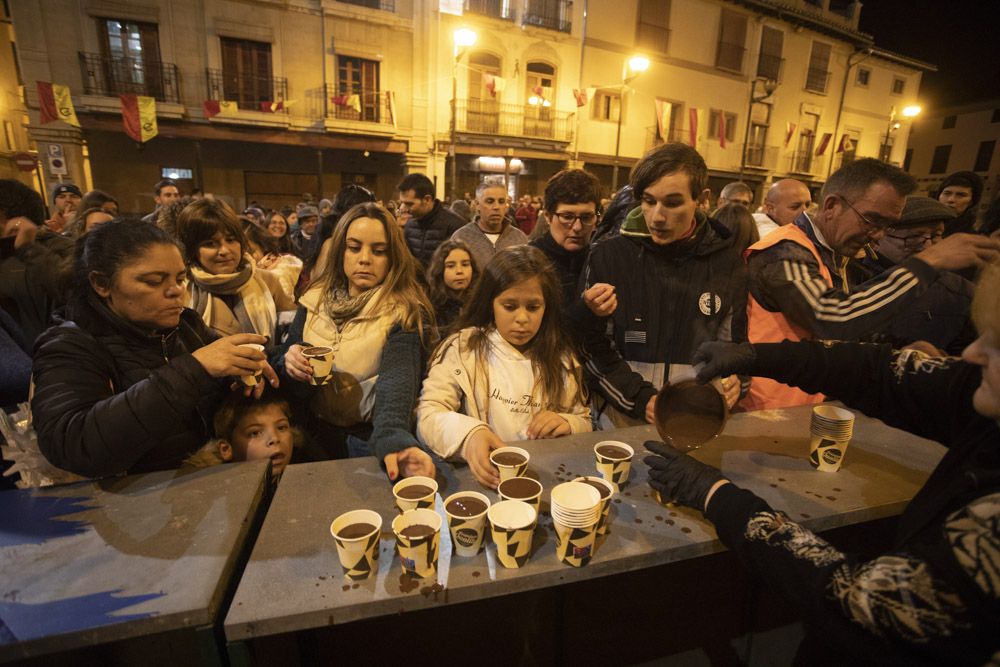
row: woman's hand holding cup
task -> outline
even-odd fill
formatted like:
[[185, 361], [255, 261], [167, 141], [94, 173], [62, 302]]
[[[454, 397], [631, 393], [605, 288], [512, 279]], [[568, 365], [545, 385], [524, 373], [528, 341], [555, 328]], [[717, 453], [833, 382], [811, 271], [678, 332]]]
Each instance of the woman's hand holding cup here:
[[506, 445], [489, 427], [479, 427], [470, 434], [464, 447], [464, 456], [475, 479], [482, 485], [495, 490], [500, 481], [499, 472], [490, 459], [490, 452]]
[[[265, 354], [261, 351], [244, 345], [249, 344], [265, 345], [267, 341], [266, 337], [256, 334], [243, 333], [223, 337], [193, 352], [192, 355], [212, 377], [240, 377], [261, 373], [273, 387], [278, 385], [277, 375], [267, 362]], [[258, 383], [253, 387], [246, 387], [247, 394], [253, 394], [258, 397], [263, 391], [264, 383]]]
[[312, 369], [307, 358], [302, 353], [303, 346], [296, 344], [292, 344], [289, 348], [284, 357], [285, 365], [285, 370], [288, 376], [295, 380], [302, 382], [310, 382], [312, 375]]

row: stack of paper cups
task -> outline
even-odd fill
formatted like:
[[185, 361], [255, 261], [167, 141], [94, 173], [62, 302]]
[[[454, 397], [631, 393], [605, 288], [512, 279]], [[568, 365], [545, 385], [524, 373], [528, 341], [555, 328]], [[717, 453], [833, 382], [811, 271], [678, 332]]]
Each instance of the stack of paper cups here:
[[588, 563], [593, 555], [598, 525], [601, 513], [601, 495], [597, 488], [582, 482], [575, 481], [560, 484], [553, 488], [551, 494], [551, 514], [557, 537], [556, 548], [557, 555], [560, 560], [575, 567], [580, 567]]
[[846, 409], [828, 405], [820, 405], [813, 408], [811, 423], [810, 462], [818, 470], [826, 472], [835, 472], [839, 470], [853, 433], [854, 414]]

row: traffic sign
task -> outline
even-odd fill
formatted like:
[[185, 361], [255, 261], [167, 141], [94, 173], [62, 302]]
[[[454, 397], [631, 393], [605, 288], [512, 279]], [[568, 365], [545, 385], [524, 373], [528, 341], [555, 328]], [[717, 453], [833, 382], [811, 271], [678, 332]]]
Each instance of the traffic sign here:
[[14, 155], [14, 161], [18, 168], [22, 171], [28, 172], [32, 171], [36, 168], [37, 162], [36, 157], [28, 153], [21, 152]]
[[59, 176], [64, 176], [68, 175], [68, 171], [64, 159], [59, 157], [48, 156], [49, 171], [50, 175]]

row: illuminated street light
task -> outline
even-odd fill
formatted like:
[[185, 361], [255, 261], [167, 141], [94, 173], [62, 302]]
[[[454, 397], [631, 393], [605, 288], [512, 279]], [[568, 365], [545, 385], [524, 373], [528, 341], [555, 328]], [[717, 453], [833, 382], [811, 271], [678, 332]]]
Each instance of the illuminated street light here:
[[619, 98], [619, 116], [617, 124], [616, 144], [613, 171], [612, 184], [612, 193], [616, 192], [618, 188], [619, 163], [620, 147], [620, 140], [622, 121], [624, 110], [624, 99], [626, 86], [641, 74], [649, 69], [650, 63], [649, 59], [640, 55], [635, 55], [628, 59], [623, 68], [621, 90]]
[[905, 107], [902, 111], [902, 115], [905, 117], [914, 117], [918, 115], [923, 109], [918, 105], [912, 105]]
[[457, 103], [457, 77], [458, 63], [468, 48], [474, 45], [478, 37], [476, 32], [468, 28], [459, 28], [453, 32], [454, 49], [453, 54], [451, 111], [450, 134], [451, 171], [450, 178], [450, 200], [455, 201], [457, 188], [457, 158], [456, 147]]
[[[897, 110], [893, 105], [890, 112], [887, 128], [881, 148], [881, 160], [888, 163], [890, 161], [891, 153], [890, 139], [893, 132], [901, 127], [900, 123], [896, 121]], [[901, 114], [903, 117], [912, 118], [921, 113], [922, 109], [919, 105], [910, 105], [902, 109]]]

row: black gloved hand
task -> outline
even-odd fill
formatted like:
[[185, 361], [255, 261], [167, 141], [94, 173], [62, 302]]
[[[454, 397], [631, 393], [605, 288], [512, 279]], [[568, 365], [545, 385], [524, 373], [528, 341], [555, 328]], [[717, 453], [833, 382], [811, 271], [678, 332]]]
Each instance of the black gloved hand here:
[[693, 357], [692, 364], [697, 368], [701, 365], [697, 372], [698, 381], [706, 383], [717, 377], [727, 377], [734, 374], [741, 375], [752, 375], [751, 369], [756, 358], [756, 353], [753, 345], [746, 343], [734, 343], [710, 341], [700, 344]]
[[717, 468], [702, 463], [663, 443], [656, 441], [645, 441], [645, 448], [657, 455], [644, 457], [644, 461], [650, 468], [650, 486], [661, 494], [663, 501], [671, 501], [703, 512], [708, 492], [715, 483], [725, 478]]

